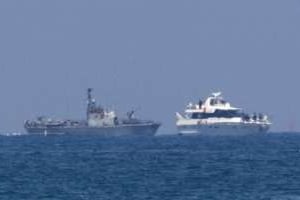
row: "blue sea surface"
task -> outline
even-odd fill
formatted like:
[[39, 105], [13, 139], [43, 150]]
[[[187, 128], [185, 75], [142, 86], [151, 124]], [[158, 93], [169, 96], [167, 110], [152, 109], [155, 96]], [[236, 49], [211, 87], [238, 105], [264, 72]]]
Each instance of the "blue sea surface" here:
[[262, 199], [267, 200], [300, 199], [300, 134], [284, 133], [271, 133], [263, 135], [235, 136], [167, 136], [145, 137], [103, 137], [95, 135], [55, 135], [41, 136], [28, 135], [20, 136], [0, 136], [0, 200], [36, 199], [41, 200], [78, 200], [96, 199], [107, 200], [115, 199], [120, 200], [144, 199], [153, 200], [228, 199]]

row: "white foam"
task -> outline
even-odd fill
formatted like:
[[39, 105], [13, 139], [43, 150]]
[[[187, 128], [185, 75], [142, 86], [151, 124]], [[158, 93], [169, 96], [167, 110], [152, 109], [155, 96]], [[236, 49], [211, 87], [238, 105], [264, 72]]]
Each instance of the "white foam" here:
[[3, 133], [0, 132], [0, 136], [18, 136], [25, 135], [25, 133], [17, 132], [13, 132], [7, 133], [9, 132]]

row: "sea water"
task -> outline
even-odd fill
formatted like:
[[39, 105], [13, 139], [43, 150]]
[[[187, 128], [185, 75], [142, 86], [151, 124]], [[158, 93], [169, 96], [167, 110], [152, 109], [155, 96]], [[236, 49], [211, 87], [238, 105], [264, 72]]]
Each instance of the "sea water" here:
[[187, 136], [125, 137], [103, 137], [95, 135], [53, 135], [41, 136], [28, 135], [0, 136], [0, 200], [17, 200], [21, 199], [40, 200], [61, 199], [66, 200], [73, 199], [77, 200], [95, 199], [108, 200], [115, 199], [120, 200], [145, 199], [149, 200], [230, 199], [267, 199], [275, 200], [286, 199], [300, 199], [300, 135], [291, 133], [279, 134], [270, 133], [263, 135], [236, 136]]

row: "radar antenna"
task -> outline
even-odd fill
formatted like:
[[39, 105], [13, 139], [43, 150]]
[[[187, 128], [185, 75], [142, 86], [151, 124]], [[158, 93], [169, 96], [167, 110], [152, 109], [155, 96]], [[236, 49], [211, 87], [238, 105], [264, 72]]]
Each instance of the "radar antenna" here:
[[91, 91], [92, 93], [92, 88], [88, 88], [87, 90], [88, 102], [88, 103], [92, 102], [92, 96]]
[[127, 114], [128, 119], [132, 119], [134, 115], [135, 111], [134, 110], [130, 110], [132, 111], [129, 111], [125, 114]]
[[89, 118], [89, 114], [93, 108], [94, 107], [94, 103], [92, 97], [92, 88], [88, 88], [87, 91], [87, 119]]
[[213, 98], [214, 97], [218, 97], [221, 96], [222, 93], [220, 92], [214, 92], [216, 93], [212, 93]]
[[133, 119], [134, 117], [134, 113], [135, 115], [136, 111], [140, 110], [140, 108], [136, 108], [134, 109], [135, 108], [132, 109], [126, 113], [126, 114], [128, 118], [129, 119]]

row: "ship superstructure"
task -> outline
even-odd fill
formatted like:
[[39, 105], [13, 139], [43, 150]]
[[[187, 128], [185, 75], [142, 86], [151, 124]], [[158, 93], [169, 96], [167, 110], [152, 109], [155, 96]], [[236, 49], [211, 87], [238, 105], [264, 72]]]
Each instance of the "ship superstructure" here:
[[251, 115], [244, 113], [242, 109], [231, 106], [229, 102], [225, 101], [221, 95], [221, 91], [216, 93], [212, 93], [204, 102], [201, 100], [196, 104], [189, 103], [187, 106], [183, 115], [176, 113], [176, 125], [179, 133], [182, 134], [235, 134], [241, 134], [262, 133], [267, 132], [270, 127], [271, 123], [269, 120], [267, 115], [261, 113], [257, 114], [255, 113]]
[[105, 109], [97, 104], [95, 100], [92, 96], [92, 90], [90, 87], [87, 91], [87, 101], [86, 120], [73, 120], [67, 119], [63, 120], [53, 119], [45, 117], [39, 117], [34, 120], [26, 120], [24, 126], [28, 133], [47, 134], [51, 133], [74, 134], [90, 134], [88, 133], [107, 135], [125, 135], [129, 134], [146, 135], [154, 135], [161, 124], [157, 122], [150, 120], [141, 120], [134, 117], [134, 111], [127, 112], [127, 117], [123, 118], [118, 117], [114, 111]]

